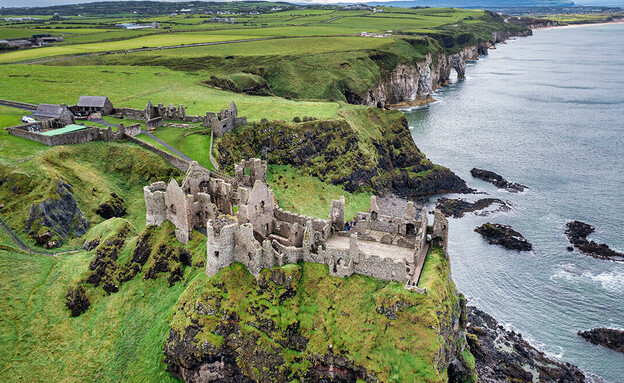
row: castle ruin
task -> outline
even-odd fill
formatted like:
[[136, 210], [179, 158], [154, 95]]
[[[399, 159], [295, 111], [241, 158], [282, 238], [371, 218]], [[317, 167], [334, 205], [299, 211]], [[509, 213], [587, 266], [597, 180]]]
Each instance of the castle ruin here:
[[330, 276], [347, 277], [355, 273], [384, 280], [406, 282], [406, 288], [415, 289], [430, 245], [446, 247], [448, 223], [443, 215], [436, 210], [432, 227], [428, 226], [427, 211], [408, 201], [405, 216], [395, 217], [387, 214], [379, 208], [375, 196], [371, 197], [369, 211], [358, 213], [352, 222], [345, 222], [345, 197], [332, 201], [327, 219], [319, 219], [288, 212], [277, 205], [272, 191], [266, 181], [267, 162], [252, 158], [235, 165], [235, 177], [226, 179], [192, 162], [181, 184], [172, 179], [168, 185], [160, 181], [144, 188], [147, 225], [159, 225], [166, 219], [174, 224], [177, 240], [187, 244], [193, 228], [207, 235], [206, 276], [213, 276], [221, 269], [235, 262], [242, 263], [257, 278], [261, 269], [301, 262], [314, 262], [328, 265]]

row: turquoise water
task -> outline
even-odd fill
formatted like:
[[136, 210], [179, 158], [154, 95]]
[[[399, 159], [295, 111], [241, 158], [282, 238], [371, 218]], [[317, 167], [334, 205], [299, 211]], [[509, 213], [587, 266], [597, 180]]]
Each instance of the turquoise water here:
[[[416, 145], [434, 162], [449, 167], [473, 187], [513, 203], [513, 211], [493, 213], [486, 217], [471, 215], [450, 221], [450, 249], [453, 279], [473, 304], [491, 314], [502, 324], [521, 333], [535, 345], [564, 361], [572, 363], [611, 382], [624, 382], [624, 355], [586, 342], [576, 332], [596, 327], [624, 328], [624, 264], [601, 260], [566, 250], [568, 243], [564, 234], [566, 222], [577, 218], [598, 228], [590, 238], [624, 252], [624, 24], [536, 30], [535, 36], [511, 41], [467, 67], [467, 80], [458, 81], [438, 91], [435, 96], [440, 101], [406, 113]], [[532, 253], [512, 252], [486, 243], [473, 229], [486, 221], [510, 224], [534, 244]], [[498, 190], [489, 184], [471, 177], [469, 170], [473, 167], [493, 170], [509, 180], [530, 186], [528, 192], [513, 194]]]

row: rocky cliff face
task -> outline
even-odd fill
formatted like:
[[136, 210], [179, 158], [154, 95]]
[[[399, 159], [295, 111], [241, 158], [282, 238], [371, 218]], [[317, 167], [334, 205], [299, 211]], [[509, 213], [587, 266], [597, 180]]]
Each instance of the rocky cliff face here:
[[244, 158], [259, 157], [266, 160], [271, 164], [295, 166], [323, 181], [343, 186], [346, 191], [371, 190], [379, 194], [391, 192], [407, 198], [414, 198], [426, 195], [451, 192], [466, 193], [471, 192], [463, 180], [446, 168], [432, 164], [416, 146], [410, 134], [405, 116], [398, 111], [390, 112], [372, 109], [360, 112], [361, 125], [374, 123], [376, 139], [361, 133], [345, 120], [318, 121], [296, 124], [288, 124], [277, 121], [253, 124], [237, 134], [228, 134], [217, 143], [217, 159], [224, 170], [231, 171], [234, 164]]
[[430, 100], [432, 92], [436, 89], [448, 83], [451, 75], [451, 69], [455, 69], [459, 79], [465, 78], [465, 60], [478, 60], [479, 55], [488, 55], [488, 49], [494, 48], [495, 44], [503, 42], [511, 37], [532, 35], [532, 31], [528, 29], [520, 32], [512, 32], [504, 30], [493, 30], [491, 40], [463, 47], [459, 52], [450, 54], [434, 54], [428, 53], [425, 60], [411, 63], [399, 63], [393, 70], [383, 72], [378, 86], [369, 90], [363, 98], [353, 95], [347, 95], [347, 100], [351, 103], [380, 107], [405, 103], [410, 104], [418, 104]]
[[70, 191], [72, 186], [59, 180], [56, 185], [55, 192], [52, 197], [30, 206], [30, 215], [26, 223], [26, 232], [37, 240], [38, 243], [47, 247], [55, 247], [60, 246], [68, 237], [73, 236], [80, 237], [85, 233], [89, 225], [89, 221], [84, 216], [81, 210], [78, 208], [77, 203]]

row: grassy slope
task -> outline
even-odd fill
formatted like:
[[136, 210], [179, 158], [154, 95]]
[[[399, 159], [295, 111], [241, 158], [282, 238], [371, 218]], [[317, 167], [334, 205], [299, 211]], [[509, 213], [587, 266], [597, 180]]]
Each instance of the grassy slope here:
[[281, 207], [290, 211], [319, 218], [326, 219], [329, 213], [330, 204], [332, 200], [345, 196], [346, 202], [345, 219], [350, 220], [354, 218], [356, 213], [362, 211], [368, 211], [371, 193], [350, 193], [338, 186], [327, 184], [312, 176], [307, 175], [295, 168], [285, 165], [269, 165], [267, 173], [267, 180], [272, 189]]
[[340, 107], [338, 102], [300, 102], [273, 97], [261, 97], [236, 94], [207, 87], [197, 83], [210, 78], [209, 74], [204, 72], [187, 73], [159, 67], [90, 66], [64, 67], [11, 65], [2, 67], [0, 75], [0, 98], [35, 103], [76, 103], [80, 95], [89, 94], [106, 94], [114, 105], [124, 107], [144, 108], [148, 100], [156, 104], [160, 102], [166, 105], [170, 103], [185, 105], [188, 114], [204, 115], [208, 111], [214, 112], [227, 107], [233, 99], [236, 103], [241, 115], [245, 115], [252, 120], [259, 120], [263, 118], [292, 120], [295, 116], [310, 115], [320, 118], [327, 118], [336, 114]]
[[[0, 136], [7, 152], [0, 157], [4, 164], [0, 166], [0, 178], [9, 180], [0, 187], [0, 199], [6, 206], [0, 213], [18, 235], [27, 242], [34, 244], [34, 240], [25, 234], [25, 224], [31, 205], [49, 198], [57, 180], [62, 180], [72, 185], [72, 192], [81, 210], [94, 226], [103, 220], [95, 212], [98, 206], [109, 198], [110, 193], [114, 192], [125, 199], [128, 212], [127, 219], [136, 227], [142, 227], [145, 223], [145, 208], [142, 187], [156, 180], [168, 181], [171, 176], [181, 176], [179, 171], [173, 171], [163, 159], [132, 144], [95, 142], [72, 146], [59, 146], [48, 149], [40, 144], [28, 151], [17, 150], [22, 145], [31, 141], [11, 136]], [[77, 238], [66, 243], [70, 247], [82, 245], [83, 239]], [[16, 143], [9, 148], [4, 138], [8, 138], [10, 143]], [[24, 154], [28, 160], [22, 162]], [[13, 190], [18, 190], [17, 196]]]
[[[221, 323], [223, 318], [234, 318], [241, 332], [236, 338], [259, 336], [256, 350], [246, 350], [237, 361], [244, 373], [253, 378], [270, 379], [269, 374], [289, 369], [295, 372], [291, 378], [297, 377], [297, 371], [305, 371], [311, 366], [310, 357], [326, 354], [330, 344], [334, 354], [343, 355], [385, 382], [446, 382], [446, 372], [434, 369], [438, 350], [443, 347], [446, 339], [436, 333], [443, 325], [438, 313], [449, 313], [457, 301], [453, 284], [447, 284], [449, 269], [441, 251], [437, 249], [430, 254], [421, 286], [432, 292], [427, 295], [420, 295], [404, 290], [402, 284], [380, 281], [358, 275], [345, 279], [330, 277], [326, 266], [315, 264], [288, 265], [280, 269], [291, 282], [281, 285], [269, 281], [260, 288], [253, 277], [239, 264], [223, 269], [214, 278], [197, 278], [180, 298], [180, 307], [173, 319], [171, 327], [182, 333], [192, 320], [201, 330], [194, 340], [199, 344], [206, 340], [217, 347], [227, 339], [213, 332]], [[298, 324], [299, 331], [309, 341], [304, 352], [287, 349], [279, 344], [285, 330], [294, 323]], [[285, 363], [267, 371], [254, 367], [251, 361], [255, 353], [271, 352], [276, 349], [285, 356]], [[397, 310], [396, 319], [390, 319], [376, 311], [380, 307], [394, 307], [397, 303], [408, 306]], [[215, 310], [218, 314], [202, 314], [195, 309], [202, 303], [206, 308]], [[276, 330], [267, 331], [258, 326], [259, 322], [267, 329], [267, 321], [275, 323]], [[261, 279], [271, 280], [271, 273], [265, 270]]]
[[[87, 285], [87, 293], [91, 300], [91, 307], [85, 314], [74, 318], [64, 304], [68, 287], [87, 274], [89, 263], [93, 257], [93, 251], [57, 257], [36, 256], [0, 250], [0, 277], [2, 281], [0, 305], [0, 381], [60, 381], [69, 382], [92, 381], [130, 381], [161, 382], [176, 381], [164, 369], [162, 345], [168, 332], [168, 323], [175, 309], [175, 304], [188, 282], [198, 278], [204, 279], [202, 267], [187, 268], [182, 281], [170, 288], [164, 275], [154, 280], [142, 281], [142, 273], [122, 286], [118, 293], [107, 295], [102, 289]], [[202, 236], [196, 233], [190, 246], [195, 249], [197, 263], [202, 263]], [[127, 257], [131, 249], [128, 245], [121, 257]], [[169, 225], [163, 233], [173, 230]]]
[[[119, 293], [106, 297], [101, 289], [88, 288], [93, 307], [79, 318], [71, 318], [63, 303], [67, 287], [85, 275], [93, 254], [84, 252], [58, 258], [38, 257], [0, 250], [0, 270], [5, 299], [0, 300], [3, 331], [0, 341], [0, 375], [4, 381], [27, 380], [126, 380], [166, 381], [172, 378], [164, 371], [162, 345], [167, 335], [167, 325], [175, 310], [175, 303], [185, 290], [182, 282], [169, 289], [163, 277], [145, 283], [138, 277], [124, 284]], [[302, 283], [308, 295], [301, 298], [298, 315], [312, 340], [311, 349], [319, 352], [329, 340], [312, 330], [311, 323], [322, 323], [329, 329], [334, 345], [355, 351], [362, 345], [377, 358], [366, 362], [364, 352], [352, 351], [353, 358], [390, 380], [407, 381], [415, 375], [435, 381], [444, 380], [444, 373], [433, 370], [434, 353], [443, 342], [428, 325], [439, 325], [438, 311], [441, 305], [454, 304], [448, 279], [448, 267], [438, 254], [427, 261], [421, 285], [433, 290], [428, 297], [416, 297], [397, 286], [361, 277], [344, 280], [328, 277], [323, 266], [306, 266]], [[253, 120], [264, 118], [291, 121], [293, 117], [344, 118], [365, 137], [379, 139], [380, 131], [374, 124], [358, 117], [364, 108], [333, 102], [294, 101], [275, 97], [255, 97], [217, 90], [199, 84], [213, 73], [205, 70], [190, 72], [177, 71], [155, 66], [78, 66], [70, 67], [6, 65], [2, 67], [0, 97], [29, 102], [71, 102], [83, 94], [106, 94], [117, 105], [143, 108], [146, 102], [183, 103], [190, 114], [203, 114], [206, 110], [215, 111], [235, 100], [242, 114]], [[81, 208], [92, 222], [90, 236], [102, 227], [93, 212], [102, 196], [113, 190], [129, 201], [130, 221], [138, 230], [145, 224], [141, 187], [149, 181], [140, 177], [129, 179], [138, 171], [117, 168], [131, 162], [142, 164], [151, 156], [138, 148], [141, 160], [133, 161], [133, 149], [125, 144], [94, 143], [50, 150], [39, 144], [9, 136], [1, 132], [0, 169], [36, 176], [60, 175], [75, 184], [75, 194]], [[347, 215], [367, 208], [369, 194], [352, 195], [289, 167], [271, 167], [269, 179], [282, 206], [320, 217], [326, 216], [330, 200], [344, 194], [347, 198]], [[247, 57], [273, 50], [287, 58], [307, 48], [311, 54], [299, 64], [300, 68], [313, 67], [325, 60], [338, 65], [346, 48], [355, 60], [369, 49], [385, 48], [391, 40], [345, 38], [294, 39], [282, 47], [265, 42], [240, 53]], [[418, 305], [402, 313], [402, 320], [415, 322], [414, 338], [408, 342], [390, 326], [391, 338], [380, 332], [385, 319], [369, 310], [379, 304], [390, 303], [396, 298], [420, 300]], [[358, 33], [361, 29], [360, 19], [349, 14], [346, 20], [296, 29], [305, 35]], [[293, 33], [289, 23], [302, 23], [336, 17], [328, 13], [324, 15], [292, 15], [275, 20], [256, 20], [276, 27], [256, 30], [263, 35]], [[229, 51], [221, 46], [213, 50], [196, 48], [124, 56], [155, 59], [156, 53], [171, 54], [172, 60], [185, 60], [185, 55], [202, 58], [209, 51], [224, 59]], [[16, 210], [10, 213], [10, 221], [18, 228], [30, 203], [43, 197], [40, 190], [19, 201], [10, 201]], [[199, 294], [198, 289], [210, 283], [198, 269], [186, 270], [185, 279], [193, 287], [184, 294], [183, 301]], [[381, 31], [398, 25], [396, 15], [380, 21], [375, 14], [366, 26]], [[158, 133], [175, 142], [178, 149], [203, 151], [190, 141], [177, 142], [180, 136], [164, 130]], [[328, 310], [330, 302], [337, 298], [344, 311], [352, 313], [358, 324], [353, 328], [337, 310]], [[366, 318], [382, 319], [373, 325], [371, 337], [358, 330]], [[359, 306], [339, 293], [349, 288], [356, 292]], [[272, 313], [286, 316], [283, 323], [293, 316], [277, 306]], [[249, 275], [234, 268], [223, 273], [236, 272], [250, 284]], [[9, 125], [14, 121], [9, 112], [0, 111]], [[231, 36], [240, 32], [229, 27], [221, 34]], [[198, 243], [194, 253], [201, 257], [205, 251]], [[434, 27], [412, 22], [408, 28]], [[390, 49], [400, 49], [406, 45], [398, 41]], [[291, 181], [288, 190], [280, 176]], [[99, 192], [95, 197], [90, 192], [95, 185]], [[312, 85], [297, 83], [297, 87], [304, 88]], [[336, 44], [314, 44], [330, 40]], [[0, 235], [0, 245], [8, 240]], [[6, 191], [0, 198], [10, 198]], [[389, 365], [393, 359], [402, 362]], [[285, 77], [284, 84], [294, 79]], [[400, 365], [412, 367], [398, 370]], [[412, 55], [423, 54], [416, 49]], [[129, 257], [127, 248], [122, 256]]]

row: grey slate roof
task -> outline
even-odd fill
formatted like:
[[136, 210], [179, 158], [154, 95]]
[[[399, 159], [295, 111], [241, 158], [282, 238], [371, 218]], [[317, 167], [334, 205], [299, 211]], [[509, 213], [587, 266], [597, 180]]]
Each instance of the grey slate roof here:
[[64, 108], [59, 105], [49, 104], [39, 104], [36, 110], [33, 114], [36, 116], [53, 118], [57, 118], [61, 117]]
[[107, 97], [103, 96], [80, 96], [77, 106], [80, 107], [104, 107], [107, 99]]

